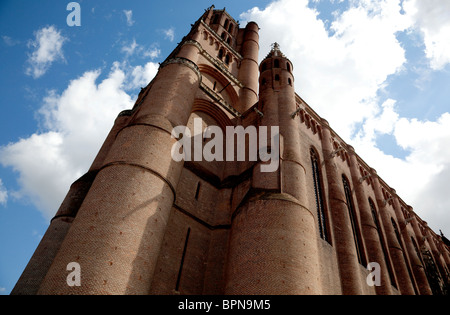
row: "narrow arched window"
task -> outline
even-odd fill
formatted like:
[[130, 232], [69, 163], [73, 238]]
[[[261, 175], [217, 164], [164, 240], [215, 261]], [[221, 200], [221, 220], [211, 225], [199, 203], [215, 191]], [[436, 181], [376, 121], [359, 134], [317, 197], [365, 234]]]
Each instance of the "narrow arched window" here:
[[291, 67], [288, 61], [287, 66], [287, 71], [291, 72]]
[[321, 174], [319, 157], [314, 149], [311, 149], [310, 153], [311, 157], [311, 161], [313, 178], [315, 195], [317, 215], [319, 231], [320, 237], [325, 241], [329, 242], [328, 232], [327, 225], [327, 219], [325, 207], [325, 202], [323, 192], [323, 187], [322, 178]]
[[229, 24], [229, 19], [226, 19], [224, 26], [225, 29], [227, 29]]
[[225, 50], [221, 49], [219, 51], [218, 57], [221, 61], [223, 59], [224, 51]]
[[218, 24], [219, 20], [219, 15], [215, 15], [213, 20], [213, 24]]
[[225, 62], [228, 66], [230, 62], [230, 60], [231, 58], [229, 54], [227, 54], [225, 58]]
[[382, 250], [385, 262], [388, 269], [388, 272], [390, 279], [391, 284], [395, 287], [397, 287], [394, 278], [392, 267], [389, 260], [388, 259], [388, 252], [385, 243], [383, 235], [381, 231], [381, 228], [376, 208], [374, 203], [372, 199], [370, 197], [369, 199], [369, 203], [374, 223], [378, 234], [379, 240]]
[[266, 70], [267, 68], [267, 63], [263, 63], [261, 67], [261, 70], [262, 72]]
[[402, 244], [400, 235], [397, 224], [393, 218], [391, 218], [391, 222], [393, 226], [396, 237], [400, 246], [402, 247]]
[[354, 238], [355, 248], [356, 246], [356, 251], [359, 263], [366, 267], [367, 264], [363, 249], [363, 244], [360, 231], [359, 226], [356, 220], [357, 220], [352, 194], [352, 190], [349, 183], [348, 179], [343, 174], [343, 181], [344, 189], [347, 205], [350, 221]]
[[230, 23], [228, 30], [229, 33], [231, 34], [233, 30], [233, 24]]
[[277, 75], [275, 75], [275, 81], [280, 81], [280, 77], [277, 73]]
[[280, 68], [280, 63], [278, 59], [275, 59], [274, 62], [274, 68]]

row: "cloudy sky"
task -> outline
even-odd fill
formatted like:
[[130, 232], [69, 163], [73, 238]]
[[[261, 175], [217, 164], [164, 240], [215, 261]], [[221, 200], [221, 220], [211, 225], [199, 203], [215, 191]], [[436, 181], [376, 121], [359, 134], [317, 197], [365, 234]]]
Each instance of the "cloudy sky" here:
[[[0, 79], [1, 106], [0, 125], [0, 295], [9, 293], [23, 270], [73, 181], [85, 173], [89, 167], [119, 112], [132, 107], [138, 93], [156, 74], [159, 65], [188, 32], [190, 27], [213, 2], [209, 1], [175, 1], [119, 0], [79, 1], [81, 12], [80, 26], [69, 26], [67, 22], [67, 4], [71, 1], [51, 0], [46, 1], [4, 0], [0, 2]], [[261, 59], [267, 54], [275, 40], [294, 64], [296, 92], [329, 123], [345, 141], [354, 146], [357, 152], [435, 230], [450, 234], [450, 202], [448, 196], [450, 181], [450, 11], [450, 1], [436, 0], [317, 0], [239, 1], [215, 1], [216, 8], [225, 8], [244, 26], [247, 21], [256, 21], [260, 27]]]

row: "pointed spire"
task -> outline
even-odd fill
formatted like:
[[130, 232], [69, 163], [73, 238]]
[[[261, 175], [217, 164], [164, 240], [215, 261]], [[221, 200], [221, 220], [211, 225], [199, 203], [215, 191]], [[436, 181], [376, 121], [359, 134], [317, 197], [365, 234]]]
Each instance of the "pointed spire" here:
[[271, 45], [272, 49], [271, 50], [265, 59], [271, 58], [274, 57], [279, 57], [286, 58], [286, 56], [282, 53], [280, 49], [280, 45], [276, 42]]
[[276, 42], [271, 45], [272, 49], [272, 51], [280, 51], [280, 45]]

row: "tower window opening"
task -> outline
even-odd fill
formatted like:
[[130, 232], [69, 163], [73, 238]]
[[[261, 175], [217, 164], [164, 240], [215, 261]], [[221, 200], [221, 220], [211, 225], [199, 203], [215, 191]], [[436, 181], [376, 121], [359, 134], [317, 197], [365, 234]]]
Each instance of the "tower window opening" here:
[[233, 24], [230, 23], [228, 30], [229, 33], [231, 34], [233, 30]]
[[292, 81], [289, 77], [288, 82], [288, 83], [291, 87], [292, 85]]
[[219, 50], [218, 58], [221, 60], [223, 59], [224, 54], [224, 50], [222, 49]]
[[278, 59], [275, 59], [274, 62], [274, 68], [280, 68], [280, 63]]
[[277, 73], [277, 75], [275, 75], [275, 81], [280, 81], [280, 77]]
[[263, 63], [261, 67], [261, 70], [262, 72], [266, 70], [267, 68], [267, 63]]
[[221, 36], [221, 37], [224, 41], [226, 37], [226, 33], [224, 31]]
[[227, 29], [229, 24], [229, 19], [226, 19], [224, 26], [225, 29]]
[[219, 15], [215, 15], [213, 20], [213, 24], [218, 24], [219, 20]]
[[291, 72], [291, 67], [288, 61], [287, 66], [287, 71]]
[[227, 54], [225, 58], [225, 62], [227, 66], [228, 64], [229, 66], [230, 60], [231, 59], [229, 54]]
[[228, 37], [227, 39], [227, 43], [230, 44], [231, 44], [231, 37]]

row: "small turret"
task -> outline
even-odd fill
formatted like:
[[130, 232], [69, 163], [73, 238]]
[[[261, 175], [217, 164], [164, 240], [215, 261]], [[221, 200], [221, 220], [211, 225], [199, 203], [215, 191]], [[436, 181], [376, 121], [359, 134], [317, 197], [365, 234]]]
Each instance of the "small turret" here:
[[280, 47], [278, 43], [274, 43], [270, 52], [267, 56], [262, 62], [260, 66], [260, 92], [270, 87], [274, 89], [274, 90], [278, 90], [282, 87], [287, 85], [293, 88], [294, 79], [292, 71], [293, 71], [293, 65], [291, 61], [281, 52]]

